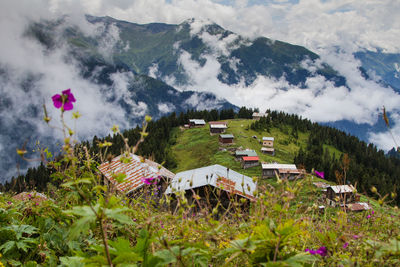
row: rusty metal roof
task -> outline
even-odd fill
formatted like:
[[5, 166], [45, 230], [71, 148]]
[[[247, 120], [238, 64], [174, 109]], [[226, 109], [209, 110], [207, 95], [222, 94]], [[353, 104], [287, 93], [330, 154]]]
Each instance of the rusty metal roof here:
[[346, 206], [349, 210], [354, 211], [360, 211], [367, 210], [371, 209], [371, 208], [370, 204], [363, 202], [355, 202], [357, 203], [346, 204]]
[[[127, 194], [143, 186], [144, 184], [140, 178], [145, 178], [163, 176], [171, 179], [176, 175], [157, 163], [147, 159], [143, 159], [135, 154], [130, 154], [130, 163], [125, 163], [121, 162], [121, 157], [124, 155], [121, 155], [111, 160], [111, 162], [106, 162], [100, 165], [98, 168], [103, 174], [111, 183], [115, 185], [117, 190]], [[119, 183], [112, 177], [119, 174], [123, 172], [126, 176], [125, 181], [121, 183]]]
[[253, 179], [221, 165], [216, 164], [209, 166], [190, 170], [177, 173], [173, 179], [164, 194], [170, 194], [176, 192], [183, 191], [208, 185], [220, 188], [225, 191], [242, 196], [251, 200], [255, 200], [253, 194], [257, 186]]
[[258, 161], [259, 159], [259, 157], [257, 156], [245, 156], [241, 158], [245, 161]]

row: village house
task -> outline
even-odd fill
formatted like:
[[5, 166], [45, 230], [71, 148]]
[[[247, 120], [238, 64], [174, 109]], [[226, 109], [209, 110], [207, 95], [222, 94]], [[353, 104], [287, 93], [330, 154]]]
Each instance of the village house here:
[[[104, 183], [113, 188], [120, 193], [131, 196], [137, 193], [143, 187], [147, 184], [153, 185], [154, 188], [157, 188], [156, 193], [160, 197], [167, 187], [169, 182], [176, 175], [156, 162], [147, 159], [143, 159], [135, 154], [130, 154], [127, 156], [121, 155], [112, 159], [111, 162], [105, 162], [98, 167], [104, 176]], [[123, 182], [116, 181], [116, 179], [119, 175], [126, 176]]]
[[246, 169], [251, 167], [258, 166], [260, 164], [258, 156], [245, 156], [243, 157], [242, 158], [241, 165], [243, 169]]
[[262, 166], [262, 178], [272, 178], [278, 176], [281, 178], [283, 178], [291, 180], [302, 176], [302, 172], [301, 171], [297, 169], [296, 165], [292, 164], [281, 164], [275, 163], [269, 164], [263, 163]]
[[[173, 179], [165, 192], [166, 195], [176, 194], [183, 191], [189, 202], [207, 206], [209, 204], [214, 207], [216, 206], [218, 202], [224, 206], [228, 206], [231, 198], [244, 198], [251, 201], [255, 201], [254, 193], [256, 189], [257, 185], [252, 178], [248, 177], [221, 165], [216, 164], [210, 166], [189, 170], [177, 173]], [[196, 199], [193, 194], [195, 194], [200, 197], [200, 200]]]
[[218, 134], [225, 133], [226, 129], [228, 128], [227, 126], [227, 122], [221, 121], [210, 121], [209, 124], [210, 130], [210, 134]]
[[262, 117], [266, 117], [269, 115], [266, 113], [261, 113], [255, 112], [252, 114], [252, 118], [255, 120], [258, 120]]
[[234, 136], [231, 134], [220, 134], [219, 136], [219, 140], [220, 144], [224, 144], [229, 145], [234, 143]]
[[350, 203], [356, 201], [356, 192], [355, 188], [351, 185], [337, 185], [335, 186], [330, 186], [325, 189], [327, 189], [326, 194], [326, 203], [332, 206], [336, 206], [339, 203], [343, 204]]
[[270, 147], [262, 147], [261, 150], [262, 153], [267, 154], [274, 156], [275, 154], [275, 152], [274, 148]]
[[237, 161], [241, 161], [242, 159], [242, 157], [247, 156], [257, 156], [257, 153], [253, 150], [248, 149], [244, 150], [236, 150], [235, 153], [235, 160]]
[[206, 124], [206, 122], [202, 119], [190, 119], [189, 122], [190, 127], [204, 127]]
[[262, 140], [262, 145], [265, 147], [273, 147], [274, 145], [274, 137], [263, 137]]

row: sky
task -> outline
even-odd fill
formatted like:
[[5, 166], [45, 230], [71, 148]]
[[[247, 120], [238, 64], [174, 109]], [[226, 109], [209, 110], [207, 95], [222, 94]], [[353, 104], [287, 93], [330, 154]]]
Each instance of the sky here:
[[[400, 116], [395, 114], [399, 112], [400, 96], [390, 89], [382, 87], [374, 81], [365, 81], [358, 70], [360, 64], [351, 54], [356, 51], [381, 49], [386, 52], [400, 53], [400, 1], [393, 0], [216, 0], [21, 0], [1, 0], [0, 5], [0, 31], [2, 38], [0, 45], [0, 65], [6, 65], [14, 69], [13, 78], [2, 82], [0, 93], [17, 102], [26, 95], [12, 89], [18, 82], [18, 74], [44, 74], [37, 89], [29, 97], [34, 103], [41, 105], [44, 99], [67, 88], [86, 88], [76, 92], [78, 99], [85, 99], [85, 103], [79, 102], [75, 105], [83, 115], [82, 123], [78, 126], [84, 138], [97, 134], [107, 134], [113, 123], [126, 125], [123, 111], [117, 106], [105, 102], [98, 86], [80, 78], [74, 67], [74, 62], [65, 64], [66, 49], [61, 47], [49, 56], [37, 44], [26, 42], [23, 33], [28, 23], [42, 19], [53, 19], [67, 14], [69, 23], [77, 25], [89, 35], [96, 35], [98, 28], [85, 22], [83, 15], [108, 16], [137, 23], [159, 22], [177, 24], [194, 17], [201, 24], [214, 22], [226, 29], [249, 38], [262, 36], [306, 47], [321, 56], [321, 60], [328, 63], [345, 76], [352, 90], [344, 87], [337, 88], [319, 76], [307, 80], [307, 88], [303, 90], [289, 85], [285, 79], [278, 80], [259, 76], [251, 86], [237, 85], [228, 87], [217, 79], [220, 67], [214, 56], [225, 53], [224, 46], [232, 39], [221, 42], [203, 34], [202, 39], [215, 48], [213, 54], [203, 55], [207, 62], [203, 67], [190, 60], [190, 56], [182, 52], [180, 62], [185, 70], [192, 78], [191, 84], [181, 88], [170, 79], [169, 83], [181, 90], [211, 91], [239, 106], [277, 109], [298, 114], [319, 122], [347, 119], [360, 123], [376, 123], [383, 104], [391, 115], [394, 137], [400, 136]], [[394, 146], [388, 133], [370, 133], [370, 140], [385, 150]], [[122, 73], [114, 77], [119, 97], [127, 100], [127, 74]], [[110, 31], [102, 50], [106, 54], [119, 37], [117, 32]], [[11, 120], [29, 112], [22, 105], [10, 112], [0, 114]], [[144, 103], [132, 103], [138, 115], [145, 115], [146, 107]], [[168, 103], [160, 103], [160, 113], [169, 108]], [[316, 67], [304, 62], [311, 71]], [[39, 128], [43, 134], [48, 132], [47, 128]]]

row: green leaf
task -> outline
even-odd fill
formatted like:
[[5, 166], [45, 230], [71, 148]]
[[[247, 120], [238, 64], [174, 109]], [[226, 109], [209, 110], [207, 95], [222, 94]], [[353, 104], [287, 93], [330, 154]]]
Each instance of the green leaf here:
[[74, 267], [83, 267], [84, 265], [83, 261], [84, 259], [83, 257], [79, 257], [75, 256], [76, 257], [60, 257], [61, 265], [61, 266]]
[[113, 219], [123, 224], [129, 224], [129, 225], [133, 224], [133, 223], [132, 219], [128, 216], [121, 212], [130, 211], [130, 209], [126, 207], [122, 207], [124, 208], [117, 208], [109, 209], [105, 209], [105, 215], [109, 218]]
[[5, 254], [16, 246], [16, 242], [14, 241], [9, 241], [0, 246], [0, 251], [3, 251], [4, 255]]

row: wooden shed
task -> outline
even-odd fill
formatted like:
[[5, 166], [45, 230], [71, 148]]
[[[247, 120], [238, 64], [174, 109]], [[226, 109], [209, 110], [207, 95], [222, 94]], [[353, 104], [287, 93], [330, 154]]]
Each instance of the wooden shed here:
[[258, 166], [260, 164], [259, 161], [259, 157], [257, 156], [245, 156], [243, 157], [242, 158], [241, 165], [243, 169], [246, 169], [251, 167]]
[[356, 201], [356, 189], [351, 185], [337, 185], [335, 186], [331, 186], [327, 187], [326, 196], [326, 200], [328, 204], [332, 206], [336, 206], [338, 203], [342, 204], [351, 203], [355, 201]]
[[273, 147], [274, 145], [274, 137], [263, 137], [262, 140], [262, 145], [266, 147]]
[[206, 124], [206, 122], [202, 119], [189, 119], [189, 123], [190, 127], [204, 127]]
[[210, 121], [209, 123], [210, 133], [213, 134], [218, 134], [225, 133], [227, 128], [227, 122], [221, 121]]
[[281, 178], [283, 178], [291, 180], [302, 176], [302, 172], [301, 171], [297, 169], [296, 165], [292, 164], [281, 164], [275, 163], [269, 164], [263, 163], [262, 166], [262, 178], [272, 178], [277, 176], [277, 175]]
[[267, 154], [274, 156], [275, 154], [275, 149], [272, 147], [262, 147], [261, 150], [262, 153]]
[[266, 113], [261, 113], [255, 112], [252, 114], [252, 118], [255, 120], [258, 120], [263, 117], [267, 117], [269, 115]]
[[233, 144], [234, 142], [234, 136], [231, 134], [220, 134], [219, 137], [219, 142], [222, 144]]

